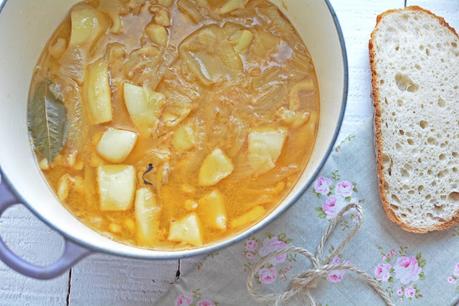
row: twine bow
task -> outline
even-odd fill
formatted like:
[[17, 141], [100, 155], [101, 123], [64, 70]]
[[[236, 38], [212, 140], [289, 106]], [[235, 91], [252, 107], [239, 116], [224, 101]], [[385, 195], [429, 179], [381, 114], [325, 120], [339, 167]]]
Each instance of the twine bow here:
[[[335, 270], [347, 270], [353, 272], [369, 285], [379, 296], [383, 300], [387, 306], [394, 306], [390, 298], [378, 282], [367, 273], [353, 265], [348, 263], [330, 263], [331, 259], [340, 254], [346, 246], [356, 234], [360, 228], [363, 222], [363, 215], [361, 207], [357, 204], [350, 203], [331, 221], [326, 229], [314, 254], [303, 248], [293, 246], [275, 252], [265, 257], [257, 263], [250, 273], [247, 280], [247, 288], [252, 297], [259, 302], [274, 302], [274, 305], [278, 306], [290, 299], [298, 294], [303, 293], [309, 301], [310, 305], [316, 306], [317, 305], [309, 290], [316, 286], [318, 280], [328, 275], [329, 272]], [[286, 290], [280, 293], [271, 293], [267, 294], [258, 292], [254, 285], [254, 281], [259, 270], [277, 256], [286, 254], [298, 254], [307, 258], [310, 262], [312, 267], [292, 278]], [[345, 238], [326, 258], [322, 259], [324, 247], [337, 226], [343, 218], [344, 214], [354, 208], [356, 212], [356, 221], [355, 225]]]

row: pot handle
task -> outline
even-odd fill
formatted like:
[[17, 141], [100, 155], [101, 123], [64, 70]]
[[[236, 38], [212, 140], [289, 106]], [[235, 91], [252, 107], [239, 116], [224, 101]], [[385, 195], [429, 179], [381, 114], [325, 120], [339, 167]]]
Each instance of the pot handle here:
[[[39, 266], [28, 262], [14, 253], [5, 243], [0, 236], [0, 260], [12, 269], [21, 274], [32, 278], [44, 280], [55, 278], [61, 275], [80, 260], [89, 255], [91, 251], [65, 238], [64, 239], [65, 241], [63, 253], [57, 261], [47, 266]], [[2, 173], [0, 168], [0, 217], [10, 207], [17, 204], [19, 200], [9, 186], [7, 181], [2, 178]]]

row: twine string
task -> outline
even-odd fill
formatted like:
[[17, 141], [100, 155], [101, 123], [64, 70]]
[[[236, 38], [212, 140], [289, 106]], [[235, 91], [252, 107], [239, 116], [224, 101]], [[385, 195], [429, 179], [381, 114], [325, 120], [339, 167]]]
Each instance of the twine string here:
[[[311, 293], [311, 289], [315, 288], [319, 280], [327, 276], [330, 271], [339, 270], [346, 270], [354, 273], [373, 289], [378, 296], [382, 299], [387, 306], [394, 306], [390, 298], [377, 281], [364, 271], [349, 263], [330, 263], [332, 258], [341, 254], [344, 249], [347, 245], [354, 237], [359, 230], [363, 222], [363, 215], [361, 207], [357, 204], [351, 203], [341, 210], [339, 214], [330, 222], [322, 236], [314, 254], [304, 248], [293, 246], [274, 252], [260, 260], [250, 271], [247, 281], [247, 288], [250, 295], [259, 302], [273, 302], [277, 306], [281, 305], [297, 295], [302, 294], [306, 297], [310, 305], [315, 306], [317, 305]], [[255, 282], [258, 271], [264, 266], [269, 263], [276, 257], [289, 254], [296, 254], [307, 258], [311, 264], [311, 267], [295, 276], [291, 279], [286, 290], [280, 293], [263, 293], [256, 289]], [[338, 245], [326, 258], [322, 259], [325, 246], [338, 225], [343, 219], [345, 214], [352, 209], [355, 210], [356, 223], [353, 227]]]

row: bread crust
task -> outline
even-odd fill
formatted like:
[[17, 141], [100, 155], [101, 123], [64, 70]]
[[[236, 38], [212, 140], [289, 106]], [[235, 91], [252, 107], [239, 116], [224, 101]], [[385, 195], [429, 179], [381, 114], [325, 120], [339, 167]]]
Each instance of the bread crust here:
[[371, 74], [372, 94], [374, 110], [374, 121], [375, 143], [378, 183], [380, 199], [384, 210], [389, 219], [400, 226], [404, 230], [409, 232], [422, 234], [434, 231], [439, 231], [446, 230], [458, 224], [459, 224], [459, 212], [449, 221], [430, 227], [426, 227], [420, 228], [411, 226], [405, 223], [397, 217], [393, 210], [390, 208], [390, 204], [386, 196], [386, 191], [384, 187], [386, 181], [383, 173], [382, 152], [382, 132], [380, 95], [379, 84], [379, 78], [376, 69], [375, 53], [376, 53], [374, 42], [376, 32], [378, 31], [378, 27], [382, 19], [388, 15], [405, 11], [418, 11], [426, 13], [437, 19], [441, 25], [450, 30], [455, 36], [459, 38], [459, 36], [455, 29], [448, 24], [445, 19], [436, 15], [428, 10], [418, 6], [410, 6], [402, 9], [392, 9], [384, 12], [377, 16], [376, 25], [370, 37], [369, 46], [369, 53]]

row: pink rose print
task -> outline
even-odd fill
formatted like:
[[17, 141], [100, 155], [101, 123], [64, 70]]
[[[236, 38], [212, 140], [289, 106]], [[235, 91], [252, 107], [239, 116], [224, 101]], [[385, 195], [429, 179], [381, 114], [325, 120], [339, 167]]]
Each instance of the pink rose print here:
[[346, 203], [342, 197], [340, 197], [330, 196], [325, 202], [322, 207], [323, 210], [326, 215], [327, 219], [331, 219], [336, 217], [339, 212], [346, 206]]
[[187, 294], [181, 294], [176, 298], [176, 302], [175, 305], [178, 306], [190, 306], [192, 304], [193, 300], [192, 296]]
[[258, 271], [259, 279], [262, 284], [271, 284], [275, 282], [277, 277], [277, 272], [275, 268], [273, 267], [269, 268], [263, 268]]
[[[342, 281], [344, 277], [345, 271], [343, 270], [333, 270], [328, 273], [327, 280], [332, 283], [338, 283]], [[335, 256], [330, 262], [330, 264], [335, 264], [346, 263], [348, 262], [343, 261], [337, 256]]]
[[[381, 282], [381, 285], [391, 292], [395, 292], [400, 301], [415, 299], [421, 299], [423, 296], [420, 290], [415, 283], [416, 281], [425, 279], [424, 268], [427, 262], [419, 251], [415, 256], [408, 256], [408, 247], [404, 246], [400, 246], [399, 250], [391, 249], [386, 252], [382, 247], [378, 247], [383, 261], [375, 266], [374, 273], [375, 279]], [[397, 287], [394, 286], [398, 283]]]
[[287, 254], [282, 254], [277, 256], [273, 259], [272, 264], [275, 265], [284, 263], [287, 259]]
[[409, 288], [405, 288], [404, 294], [405, 292], [405, 297], [410, 298], [414, 298], [416, 294], [416, 289], [412, 287], [407, 287]]
[[245, 249], [248, 251], [252, 252], [256, 250], [258, 246], [258, 245], [257, 241], [253, 239], [250, 239], [246, 241], [245, 245]]
[[330, 191], [330, 185], [332, 184], [332, 180], [328, 178], [321, 176], [314, 182], [314, 188], [315, 192], [323, 195], [327, 195]]
[[351, 196], [353, 192], [353, 187], [354, 187], [352, 183], [348, 181], [345, 180], [340, 182], [336, 185], [336, 194], [341, 196], [345, 198]]
[[[459, 278], [459, 263], [456, 263], [454, 267], [453, 274], [449, 276], [448, 276], [447, 280], [449, 284], [456, 284], [458, 282]], [[458, 292], [459, 290], [459, 285], [457, 288]]]
[[[275, 252], [282, 251], [289, 247], [290, 240], [285, 233], [281, 233], [274, 235], [271, 233], [266, 233], [261, 237], [254, 237], [246, 240], [243, 249], [242, 254], [245, 258], [244, 269], [248, 273], [254, 269], [254, 264], [261, 259], [271, 255]], [[287, 275], [292, 268], [291, 262], [295, 259], [285, 254], [281, 254], [271, 258], [262, 269], [258, 269], [257, 273], [258, 279], [261, 284], [271, 284], [278, 280], [283, 281], [287, 281]]]
[[402, 256], [398, 258], [394, 267], [395, 275], [399, 280], [402, 285], [406, 285], [419, 279], [419, 275], [423, 269], [419, 265], [415, 256]]
[[341, 259], [337, 256], [335, 256], [335, 257], [331, 259], [330, 264], [339, 264], [341, 263]]
[[391, 264], [386, 264], [382, 263], [384, 264], [379, 264], [376, 266], [374, 274], [375, 274], [375, 278], [379, 281], [386, 282], [388, 281], [391, 275], [390, 276], [390, 271], [392, 267]]
[[204, 300], [200, 300], [197, 304], [197, 306], [215, 306], [215, 304], [212, 300], [208, 299], [202, 299]]
[[256, 259], [256, 254], [251, 252], [246, 252], [245, 255], [248, 260], [253, 261]]
[[459, 277], [459, 263], [456, 263], [455, 265], [453, 274], [455, 277]]
[[343, 270], [332, 270], [334, 271], [330, 271], [327, 277], [327, 280], [332, 283], [338, 283], [342, 281], [345, 273]]
[[[270, 239], [268, 238], [264, 239], [262, 246], [259, 250], [258, 252], [261, 257], [264, 257], [276, 251], [282, 250], [286, 248], [287, 244], [283, 241], [282, 241], [276, 238], [278, 237], [274, 237]], [[273, 259], [273, 265], [284, 263], [287, 258], [286, 254], [282, 254], [277, 256]]]

